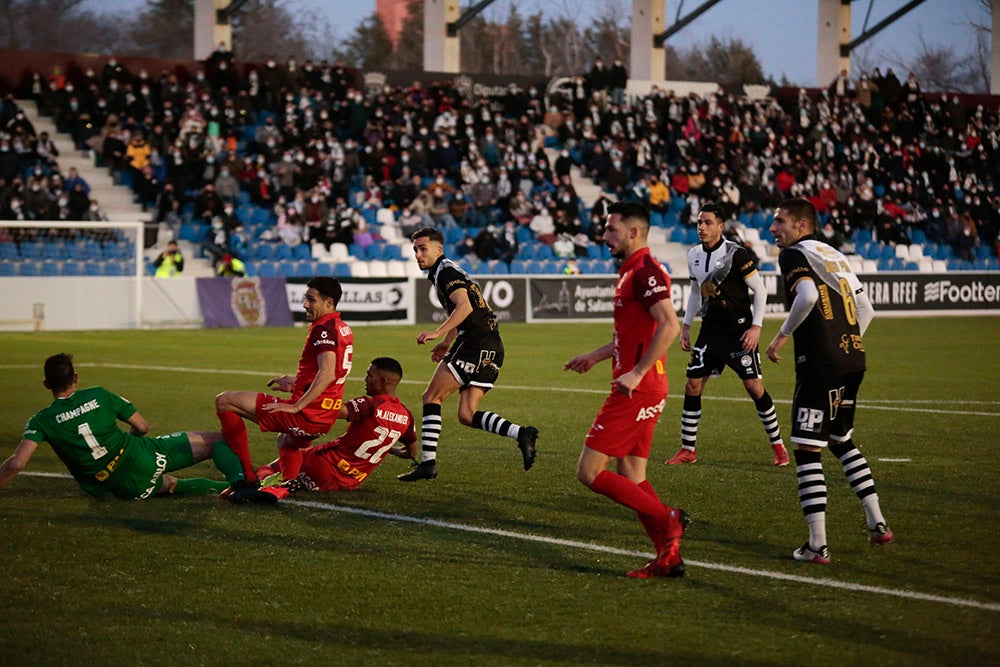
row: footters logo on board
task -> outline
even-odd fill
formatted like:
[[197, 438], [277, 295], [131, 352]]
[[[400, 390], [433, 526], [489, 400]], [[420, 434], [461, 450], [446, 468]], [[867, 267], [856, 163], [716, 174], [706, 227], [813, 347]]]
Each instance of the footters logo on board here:
[[924, 287], [924, 299], [926, 303], [978, 303], [987, 304], [1000, 302], [1000, 286], [984, 284], [980, 281], [974, 281], [967, 284], [958, 285], [950, 280], [941, 280], [927, 283]]

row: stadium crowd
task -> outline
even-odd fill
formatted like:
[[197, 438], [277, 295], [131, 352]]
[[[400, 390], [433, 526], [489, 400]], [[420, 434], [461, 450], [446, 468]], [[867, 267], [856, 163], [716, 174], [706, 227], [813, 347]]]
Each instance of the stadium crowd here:
[[[917, 239], [947, 247], [960, 259], [995, 258], [1000, 216], [1000, 117], [996, 109], [965, 108], [957, 95], [924, 95], [912, 74], [902, 83], [892, 70], [862, 75], [856, 82], [843, 73], [826, 90], [806, 91], [786, 102], [720, 93], [682, 96], [654, 87], [648, 96], [625, 99], [619, 62], [607, 69], [601, 62], [552, 95], [511, 85], [505, 97], [477, 97], [448, 83], [362, 90], [344, 64], [269, 60], [260, 67], [242, 66], [220, 50], [186, 81], [176, 73], [129, 72], [115, 57], [75, 81], [57, 72], [35, 75], [30, 96], [82, 150], [89, 147], [173, 236], [185, 222], [201, 222], [203, 252], [217, 260], [227, 254], [247, 259], [251, 245], [265, 242], [290, 246], [342, 243], [361, 248], [381, 240], [371, 212], [389, 207], [401, 234], [431, 223], [446, 230], [457, 252], [490, 262], [510, 262], [524, 243], [541, 242], [559, 258], [586, 257], [608, 201], [643, 200], [664, 225], [693, 225], [703, 202], [720, 201], [732, 209], [732, 234], [788, 196], [807, 196], [821, 213], [825, 239], [849, 253], [861, 229], [874, 241], [896, 246]], [[44, 133], [38, 135], [10, 95], [0, 105], [0, 218], [90, 220], [102, 214], [79, 175], [59, 172], [57, 151]], [[604, 193], [587, 207], [578, 195], [570, 171], [576, 164]], [[265, 225], [250, 230], [240, 214], [250, 206], [266, 211]]]

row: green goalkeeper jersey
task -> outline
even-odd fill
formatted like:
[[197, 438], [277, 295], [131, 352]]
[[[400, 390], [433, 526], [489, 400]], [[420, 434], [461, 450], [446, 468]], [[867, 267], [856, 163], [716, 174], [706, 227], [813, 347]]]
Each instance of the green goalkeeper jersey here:
[[118, 422], [126, 420], [136, 412], [134, 404], [100, 386], [75, 391], [71, 396], [57, 399], [49, 406], [36, 413], [28, 422], [24, 430], [23, 439], [48, 442], [79, 484], [90, 494], [103, 495], [102, 483], [113, 471], [131, 436], [120, 429]]

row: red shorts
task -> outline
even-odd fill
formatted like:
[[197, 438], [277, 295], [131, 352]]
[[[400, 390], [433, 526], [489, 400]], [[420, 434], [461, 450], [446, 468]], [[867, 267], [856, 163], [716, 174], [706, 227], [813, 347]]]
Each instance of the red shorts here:
[[361, 483], [368, 475], [354, 469], [353, 473], [348, 463], [335, 454], [326, 452], [321, 453], [312, 448], [303, 453], [302, 467], [299, 478], [308, 489], [315, 491], [349, 491], [356, 490]]
[[260, 430], [264, 432], [284, 433], [291, 438], [290, 446], [297, 448], [305, 447], [318, 437], [328, 433], [334, 423], [325, 424], [311, 421], [304, 418], [299, 413], [275, 412], [267, 412], [262, 409], [263, 404], [276, 403], [292, 404], [291, 399], [284, 399], [258, 392], [255, 407], [255, 412]]
[[621, 458], [630, 455], [648, 459], [650, 453], [655, 426], [665, 406], [666, 394], [642, 392], [633, 392], [632, 398], [614, 391], [607, 399], [598, 412], [584, 442], [585, 446], [614, 458]]

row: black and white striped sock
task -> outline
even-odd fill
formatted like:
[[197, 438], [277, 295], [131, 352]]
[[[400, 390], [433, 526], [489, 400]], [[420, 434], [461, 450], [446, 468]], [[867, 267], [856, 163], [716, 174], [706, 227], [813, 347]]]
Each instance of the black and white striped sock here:
[[769, 394], [765, 391], [761, 397], [755, 400], [755, 404], [758, 415], [770, 441], [771, 446], [782, 442], [778, 420], [772, 398]]
[[520, 431], [520, 426], [509, 421], [495, 413], [487, 411], [477, 411], [473, 416], [472, 427], [502, 436], [517, 439]]
[[441, 411], [441, 404], [427, 403], [423, 405], [423, 413], [421, 425], [421, 461], [424, 462], [431, 460], [436, 460], [436, 454], [442, 426]]
[[702, 412], [700, 395], [685, 395], [684, 399], [681, 423], [681, 436], [682, 448], [694, 451], [696, 447], [697, 434]]
[[870, 467], [865, 458], [850, 439], [841, 443], [829, 445], [829, 449], [839, 460], [843, 467], [845, 475], [851, 487], [865, 508], [869, 528], [874, 528], [876, 524], [885, 521], [880, 509], [879, 501]]
[[821, 453], [817, 452], [795, 449], [793, 453], [796, 463], [796, 472], [798, 480], [798, 490], [802, 511], [810, 532], [809, 547], [815, 549], [827, 545], [825, 519], [827, 500], [827, 488], [821, 462]]

